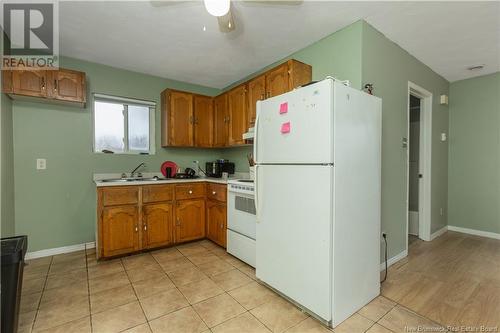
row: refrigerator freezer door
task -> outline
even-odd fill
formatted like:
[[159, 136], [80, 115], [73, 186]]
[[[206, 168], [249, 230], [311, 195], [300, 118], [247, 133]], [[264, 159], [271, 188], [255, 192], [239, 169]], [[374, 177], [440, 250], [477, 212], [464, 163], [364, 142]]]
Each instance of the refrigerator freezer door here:
[[258, 164], [324, 164], [333, 163], [333, 84], [333, 80], [325, 80], [257, 103], [257, 113], [254, 148], [254, 156]]
[[256, 191], [258, 191], [257, 215], [257, 245], [256, 274], [258, 278], [310, 311], [327, 321], [331, 320], [331, 302], [332, 246], [331, 242], [332, 228], [332, 206], [333, 166], [278, 165], [258, 165]]

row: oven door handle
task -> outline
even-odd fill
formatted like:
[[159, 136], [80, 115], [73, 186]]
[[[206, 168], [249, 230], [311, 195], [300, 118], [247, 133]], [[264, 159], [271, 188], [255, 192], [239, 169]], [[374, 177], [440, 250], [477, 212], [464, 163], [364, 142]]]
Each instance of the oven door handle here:
[[258, 195], [259, 191], [258, 174], [259, 165], [257, 164], [255, 164], [254, 169], [254, 200], [256, 212], [256, 222], [259, 223], [260, 223], [259, 203], [259, 197]]

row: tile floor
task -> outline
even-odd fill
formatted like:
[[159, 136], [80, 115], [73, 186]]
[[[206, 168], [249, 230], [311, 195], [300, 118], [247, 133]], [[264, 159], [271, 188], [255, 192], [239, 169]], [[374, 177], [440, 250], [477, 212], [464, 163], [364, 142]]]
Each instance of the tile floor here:
[[[255, 280], [255, 270], [227, 253], [215, 244], [207, 240], [149, 253], [139, 254], [109, 261], [96, 262], [94, 249], [29, 261], [25, 269], [20, 319], [19, 332], [69, 332], [73, 333], [86, 332], [155, 332], [213, 332], [217, 333], [234, 332], [267, 332], [310, 333], [331, 331]], [[415, 326], [439, 327], [436, 323], [415, 313], [395, 302], [380, 296], [336, 328], [336, 333], [379, 332], [404, 332], [406, 326]]]
[[496, 332], [500, 331], [500, 240], [493, 239], [453, 232], [448, 232], [429, 243], [417, 239], [409, 247], [409, 256], [389, 268], [387, 281], [382, 285], [382, 295], [393, 300], [419, 314], [447, 326], [496, 327]]

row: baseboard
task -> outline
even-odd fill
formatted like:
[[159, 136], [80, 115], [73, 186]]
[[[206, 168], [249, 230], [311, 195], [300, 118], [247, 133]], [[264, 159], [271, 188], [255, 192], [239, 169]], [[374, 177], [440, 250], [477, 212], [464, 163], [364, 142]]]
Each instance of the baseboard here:
[[49, 249], [46, 249], [32, 252], [28, 252], [25, 257], [26, 260], [34, 259], [44, 257], [74, 252], [87, 249], [95, 248], [95, 242], [89, 242], [85, 243], [67, 246]]
[[430, 239], [431, 241], [445, 233], [449, 230], [448, 227], [449, 226], [444, 226], [444, 227], [438, 230], [432, 234], [431, 233]]
[[446, 230], [453, 231], [468, 234], [480, 236], [490, 238], [496, 239], [500, 239], [500, 233], [495, 233], [472, 229], [459, 227], [455, 226], [448, 226]]
[[[409, 251], [405, 250], [400, 253], [388, 259], [387, 263], [387, 267], [389, 267], [408, 256], [408, 252]], [[385, 269], [385, 262], [384, 262], [380, 264], [380, 271], [386, 270]]]

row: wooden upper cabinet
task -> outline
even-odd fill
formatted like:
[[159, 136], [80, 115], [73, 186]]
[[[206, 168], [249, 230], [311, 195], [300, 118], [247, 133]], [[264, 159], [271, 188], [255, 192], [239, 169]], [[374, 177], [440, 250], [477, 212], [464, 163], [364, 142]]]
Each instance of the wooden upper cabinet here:
[[139, 250], [139, 229], [138, 222], [139, 214], [137, 205], [127, 205], [123, 206], [104, 207], [102, 213], [102, 248], [104, 257], [109, 257], [128, 253]]
[[47, 97], [47, 89], [48, 91], [47, 82], [47, 71], [43, 70], [38, 71], [36, 70], [12, 70], [12, 93], [17, 95], [21, 95], [35, 97]]
[[216, 97], [211, 97], [167, 89], [162, 94], [162, 146], [191, 147], [222, 147], [246, 144], [243, 135], [249, 128], [254, 126], [256, 115], [256, 105], [257, 101], [283, 94], [311, 81], [312, 77], [312, 66], [294, 60], [288, 61], [235, 88]]
[[242, 137], [243, 133], [247, 132], [247, 92], [246, 83], [235, 88], [228, 92], [229, 127], [228, 144], [233, 145], [244, 144], [245, 142]]
[[175, 235], [176, 235], [175, 242], [183, 242], [206, 237], [205, 236], [205, 199], [196, 199], [194, 200], [185, 200], [177, 201], [175, 214], [176, 218]]
[[312, 66], [295, 60], [288, 60], [289, 74], [289, 91], [290, 91], [300, 86], [312, 82]]
[[256, 104], [258, 100], [264, 100], [266, 97], [266, 78], [265, 74], [255, 78], [248, 82], [248, 106], [247, 123], [247, 127], [253, 127], [255, 122], [256, 112]]
[[173, 209], [171, 203], [160, 203], [156, 204], [143, 205], [143, 248], [152, 248], [169, 245], [173, 243]]
[[285, 63], [270, 71], [266, 75], [266, 88], [267, 86], [266, 98], [274, 97], [275, 96], [280, 95], [289, 91], [289, 85], [288, 74], [289, 76], [288, 67], [288, 63]]
[[12, 72], [14, 71], [8, 70], [3, 70], [1, 71], [2, 77], [2, 92], [5, 93], [11, 93], [13, 92], [12, 79]]
[[189, 93], [172, 90], [165, 90], [162, 94], [162, 146], [190, 147], [194, 145], [193, 134], [193, 125], [194, 121], [193, 106], [193, 94]]
[[67, 102], [71, 104], [84, 106], [86, 102], [86, 77], [84, 72], [77, 71], [60, 68], [59, 70], [24, 70], [2, 71], [2, 91], [14, 97], [19, 96], [34, 97], [43, 98], [47, 101], [52, 101]]
[[312, 78], [312, 67], [296, 60], [290, 60], [269, 71], [265, 74], [266, 78], [266, 98], [273, 97], [290, 91], [304, 84], [311, 82]]
[[205, 96], [198, 95], [194, 95], [194, 145], [197, 147], [212, 147], [213, 143], [214, 125], [214, 119], [213, 98]]
[[60, 100], [85, 103], [86, 99], [86, 89], [85, 74], [81, 72], [70, 70], [62, 69], [55, 71], [49, 71], [50, 80], [49, 85], [49, 92], [53, 98]]
[[228, 141], [228, 121], [229, 123], [227, 100], [227, 95], [225, 93], [214, 98], [214, 139], [213, 146], [218, 147], [222, 147], [227, 145]]

